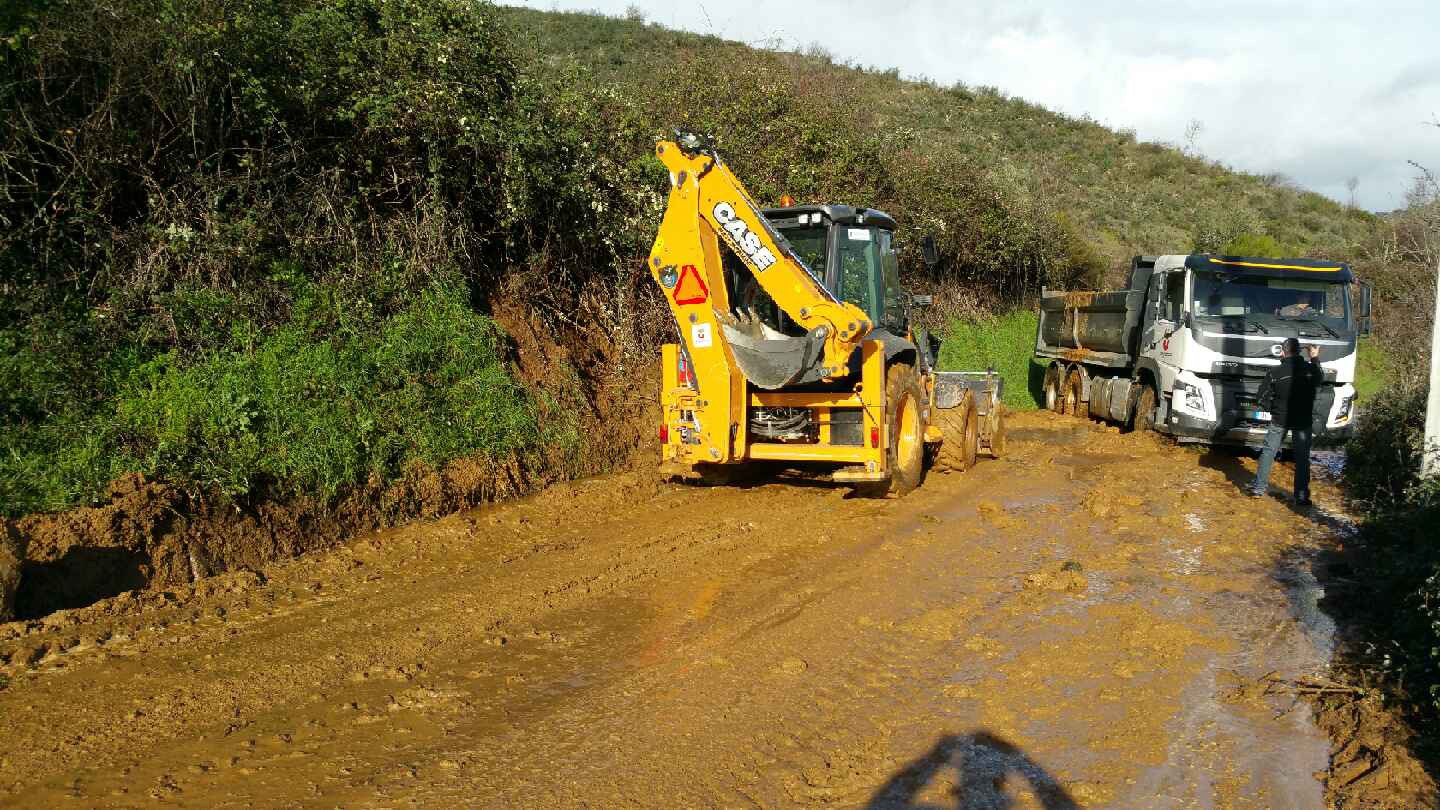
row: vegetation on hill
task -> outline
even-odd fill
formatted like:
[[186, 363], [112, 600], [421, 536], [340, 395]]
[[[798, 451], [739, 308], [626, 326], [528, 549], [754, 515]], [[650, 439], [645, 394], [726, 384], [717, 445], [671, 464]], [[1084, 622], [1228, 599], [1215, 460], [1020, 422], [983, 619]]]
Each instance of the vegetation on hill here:
[[[802, 53], [760, 50], [713, 37], [668, 30], [636, 20], [508, 8], [502, 11], [551, 66], [586, 65], [598, 79], [631, 90], [659, 124], [708, 126], [718, 134], [730, 160], [750, 171], [741, 173], [764, 199], [788, 192], [798, 199], [821, 198], [878, 206], [898, 216], [903, 227], [948, 232], [956, 228], [977, 230], [952, 241], [948, 257], [963, 279], [985, 281], [984, 266], [992, 261], [1003, 274], [1015, 269], [994, 251], [1005, 239], [985, 239], [991, 224], [1009, 236], [1016, 222], [990, 222], [1001, 212], [1023, 208], [1031, 228], [1056, 227], [1044, 236], [1079, 240], [1068, 252], [1082, 265], [1095, 260], [1119, 273], [1131, 255], [1261, 247], [1291, 255], [1350, 255], [1371, 232], [1376, 217], [1295, 187], [1281, 176], [1240, 173], [1168, 145], [1137, 141], [1133, 132], [1111, 130], [1090, 119], [1063, 116], [993, 88], [899, 80], [895, 70], [869, 70], [837, 62], [817, 43]], [[832, 149], [851, 155], [863, 150], [891, 176], [889, 185], [851, 183], [829, 171], [841, 158], [829, 154]], [[800, 109], [813, 104], [827, 105], [823, 132], [812, 137], [809, 151], [792, 155], [780, 141], [797, 134], [791, 125]], [[980, 199], [956, 208], [936, 192]]]
[[266, 494], [332, 493], [346, 484], [394, 478], [413, 466], [476, 453], [502, 459], [567, 434], [565, 411], [544, 409], [544, 394], [517, 385], [506, 370], [504, 340], [484, 313], [503, 285], [527, 274], [576, 277], [606, 274], [636, 248], [625, 243], [635, 184], [614, 151], [588, 134], [613, 129], [585, 84], [548, 82], [528, 74], [492, 8], [468, 2], [244, 0], [199, 4], [152, 0], [29, 0], [7, 8], [0, 43], [0, 246], [0, 506], [7, 515], [64, 508], [100, 493], [109, 479], [131, 469], [191, 488]]
[[[671, 327], [640, 264], [664, 203], [665, 175], [651, 155], [654, 137], [677, 125], [710, 132], [757, 197], [841, 200], [885, 209], [902, 221], [902, 267], [912, 286], [937, 294], [936, 323], [1022, 304], [1042, 286], [1096, 284], [1128, 255], [1267, 239], [1290, 252], [1347, 254], [1377, 226], [1373, 218], [1269, 178], [1252, 177], [982, 88], [944, 87], [834, 63], [827, 55], [769, 52], [629, 20], [505, 9], [466, 0], [222, 0], [204, 5], [161, 0], [17, 0], [0, 13], [0, 138], [0, 512], [62, 509], [97, 496], [111, 478], [132, 470], [188, 488], [241, 497], [334, 493], [352, 484], [390, 480], [461, 455], [511, 460], [544, 447], [584, 442], [575, 409], [605, 376], [633, 378]], [[559, 373], [522, 383], [505, 318], [544, 334]], [[919, 261], [918, 234], [934, 234], [944, 260], [933, 274]]]

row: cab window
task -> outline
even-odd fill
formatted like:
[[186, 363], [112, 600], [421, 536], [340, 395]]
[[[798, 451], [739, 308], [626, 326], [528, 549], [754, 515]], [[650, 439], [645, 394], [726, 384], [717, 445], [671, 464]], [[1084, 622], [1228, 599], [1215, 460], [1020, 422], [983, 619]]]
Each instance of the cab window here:
[[1171, 322], [1177, 323], [1182, 319], [1185, 288], [1185, 272], [1172, 272], [1167, 276], [1166, 285], [1166, 296], [1165, 319]]
[[836, 295], [841, 299], [860, 308], [872, 319], [876, 318], [879, 299], [878, 289], [881, 276], [881, 263], [879, 245], [875, 229], [854, 227], [842, 227], [837, 242], [837, 270], [838, 274]]
[[893, 234], [885, 230], [878, 229], [874, 232], [878, 239], [883, 279], [884, 320], [896, 331], [903, 331], [905, 316], [905, 311], [898, 267], [898, 259], [893, 247]]

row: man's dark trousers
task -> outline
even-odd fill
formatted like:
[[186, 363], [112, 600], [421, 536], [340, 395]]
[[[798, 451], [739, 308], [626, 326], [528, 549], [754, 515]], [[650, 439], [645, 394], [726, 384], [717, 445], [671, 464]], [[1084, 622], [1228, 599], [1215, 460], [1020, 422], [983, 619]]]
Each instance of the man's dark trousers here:
[[1294, 492], [1296, 499], [1307, 500], [1309, 496], [1310, 456], [1312, 433], [1311, 429], [1287, 428], [1282, 424], [1272, 422], [1267, 431], [1262, 452], [1252, 490], [1256, 494], [1264, 494], [1267, 490], [1272, 467], [1276, 456], [1282, 444], [1287, 430], [1291, 433], [1291, 438], [1295, 469]]

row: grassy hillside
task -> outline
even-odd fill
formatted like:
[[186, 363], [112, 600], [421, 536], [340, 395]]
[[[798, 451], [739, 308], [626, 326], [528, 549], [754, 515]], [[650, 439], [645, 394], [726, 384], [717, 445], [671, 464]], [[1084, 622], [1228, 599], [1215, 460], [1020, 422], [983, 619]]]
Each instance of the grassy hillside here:
[[[834, 98], [836, 115], [826, 123], [847, 139], [883, 143], [888, 157], [903, 161], [938, 154], [956, 175], [978, 173], [991, 180], [996, 190], [1044, 201], [1048, 214], [1060, 218], [1114, 268], [1135, 254], [1221, 249], [1242, 235], [1276, 253], [1350, 256], [1373, 229], [1375, 217], [1290, 185], [1283, 177], [1241, 174], [1163, 144], [1138, 142], [1132, 132], [1114, 131], [1087, 119], [1062, 116], [993, 88], [900, 81], [895, 71], [873, 72], [837, 63], [816, 44], [803, 54], [757, 50], [711, 37], [673, 31], [641, 22], [593, 15], [505, 9], [506, 16], [555, 70], [582, 63], [601, 81], [611, 82], [633, 94], [661, 126], [670, 121], [722, 123], [702, 108], [728, 105], [732, 92], [725, 84], [779, 84], [797, 96]], [[767, 112], [785, 118], [790, 110], [759, 110], [715, 132], [723, 139], [749, 146], [750, 134], [738, 130], [774, 126]], [[820, 190], [799, 164], [776, 183], [799, 198]], [[724, 80], [678, 97], [666, 89], [686, 70]], [[939, 222], [912, 220], [905, 224], [935, 227]], [[671, 107], [645, 102], [663, 98]], [[731, 160], [748, 159], [732, 149]]]

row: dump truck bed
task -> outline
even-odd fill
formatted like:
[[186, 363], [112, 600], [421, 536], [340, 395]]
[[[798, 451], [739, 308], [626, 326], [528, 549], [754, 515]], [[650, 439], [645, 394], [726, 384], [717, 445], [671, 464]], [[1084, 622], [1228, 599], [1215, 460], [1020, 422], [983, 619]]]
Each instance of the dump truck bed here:
[[1136, 357], [1145, 296], [1143, 289], [1113, 291], [1043, 292], [1040, 301], [1036, 351], [1037, 356], [1111, 367], [1123, 367], [1132, 364]]

